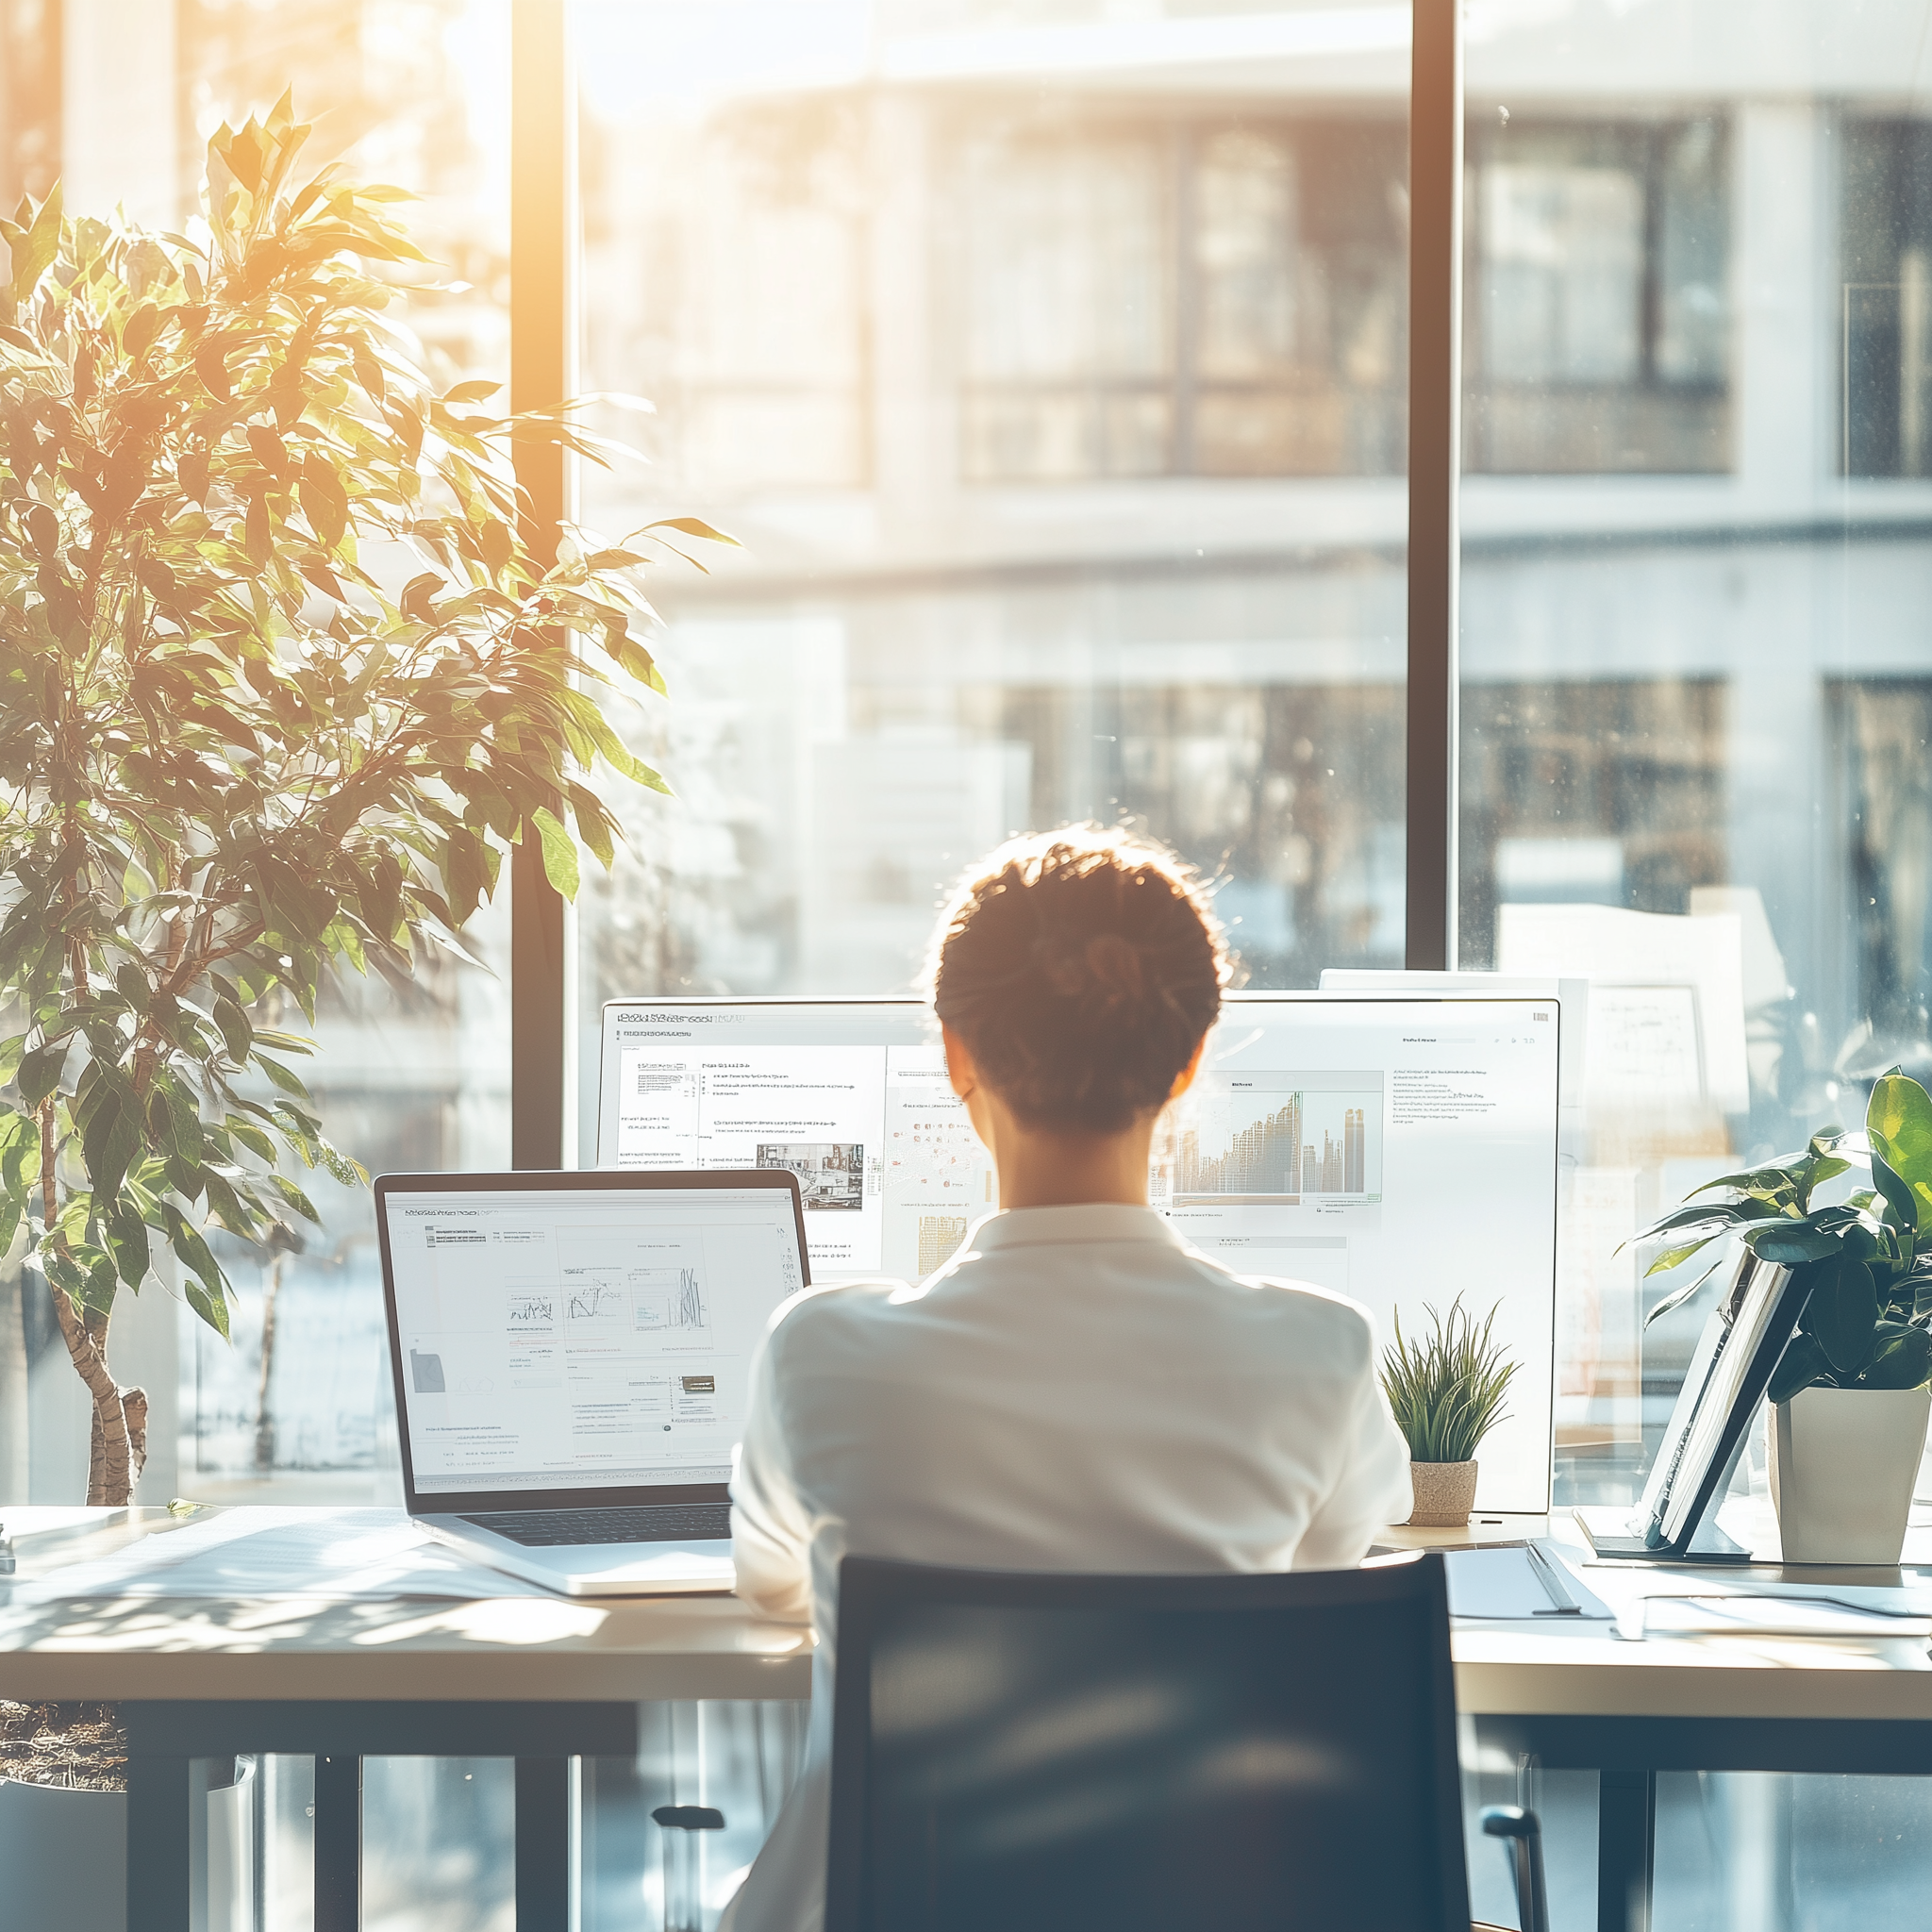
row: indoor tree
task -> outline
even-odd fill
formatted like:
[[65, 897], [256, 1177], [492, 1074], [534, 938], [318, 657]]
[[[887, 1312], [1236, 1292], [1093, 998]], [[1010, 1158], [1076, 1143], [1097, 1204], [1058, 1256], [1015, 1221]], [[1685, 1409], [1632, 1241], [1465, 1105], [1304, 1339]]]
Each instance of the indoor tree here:
[[[539, 436], [598, 454], [568, 410], [543, 418], [485, 414], [489, 383], [436, 391], [384, 312], [396, 292], [371, 266], [421, 261], [390, 210], [400, 195], [328, 170], [300, 182], [292, 167], [306, 133], [285, 100], [273, 113], [210, 141], [203, 221], [192, 239], [62, 214], [58, 192], [0, 226], [11, 263], [0, 285], [0, 1250], [24, 1241], [93, 1406], [89, 1502], [125, 1503], [144, 1456], [145, 1395], [116, 1382], [108, 1345], [117, 1291], [142, 1290], [158, 1247], [173, 1251], [188, 1305], [225, 1335], [231, 1290], [204, 1235], [211, 1224], [267, 1249], [279, 1224], [317, 1215], [296, 1176], [318, 1165], [345, 1181], [364, 1176], [328, 1140], [291, 1061], [311, 1042], [273, 1024], [286, 1002], [313, 1021], [318, 989], [341, 964], [403, 981], [425, 942], [448, 945], [497, 882], [506, 848], [534, 839], [556, 888], [575, 891], [578, 840], [608, 864], [617, 826], [587, 783], [596, 764], [663, 790], [609, 727], [595, 697], [600, 677], [664, 688], [636, 632], [651, 618], [638, 574], [647, 553], [564, 533], [551, 569], [531, 555], [509, 460], [514, 440]], [[675, 536], [718, 537], [694, 519], [671, 519], [637, 534], [653, 557]]]

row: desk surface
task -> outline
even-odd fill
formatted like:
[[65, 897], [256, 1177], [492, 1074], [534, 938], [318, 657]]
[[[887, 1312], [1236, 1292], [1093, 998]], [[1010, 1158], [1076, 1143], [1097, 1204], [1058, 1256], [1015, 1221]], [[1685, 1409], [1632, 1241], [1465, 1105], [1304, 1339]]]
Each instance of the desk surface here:
[[[143, 1598], [94, 1595], [45, 1603], [8, 1602], [0, 1588], [0, 1696], [21, 1701], [94, 1699], [637, 1701], [808, 1697], [811, 1643], [808, 1630], [764, 1618], [734, 1598], [706, 1596], [579, 1601], [536, 1596], [455, 1601], [420, 1598], [370, 1602]], [[164, 1510], [140, 1510], [50, 1547], [27, 1540], [20, 1548], [20, 1579], [44, 1580], [61, 1568], [110, 1553], [175, 1524]]]
[[[658, 1700], [794, 1698], [809, 1694], [809, 1635], [722, 1596], [577, 1602], [525, 1597], [459, 1602], [303, 1603], [91, 1597], [45, 1604], [0, 1604], [0, 1698], [29, 1699]], [[1932, 1720], [1932, 1652], [1925, 1640], [1655, 1635], [1639, 1643], [1620, 1641], [1607, 1624], [1581, 1630], [1509, 1625], [1457, 1626], [1453, 1641], [1459, 1707], [1471, 1715]], [[1587, 1581], [1613, 1607], [1659, 1585], [1654, 1570], [1592, 1565]], [[59, 1563], [78, 1560], [154, 1525], [122, 1524], [58, 1553]], [[1462, 1534], [1392, 1531], [1390, 1540], [1423, 1545], [1469, 1540]], [[1541, 1519], [1489, 1526], [1491, 1539], [1542, 1531]], [[22, 1574], [46, 1574], [56, 1559], [23, 1557]], [[1802, 1581], [1860, 1580], [1850, 1574], [1802, 1572]], [[1703, 1571], [1694, 1583], [1722, 1588], [1731, 1577]], [[1547, 1526], [1567, 1540], [1563, 1518]]]

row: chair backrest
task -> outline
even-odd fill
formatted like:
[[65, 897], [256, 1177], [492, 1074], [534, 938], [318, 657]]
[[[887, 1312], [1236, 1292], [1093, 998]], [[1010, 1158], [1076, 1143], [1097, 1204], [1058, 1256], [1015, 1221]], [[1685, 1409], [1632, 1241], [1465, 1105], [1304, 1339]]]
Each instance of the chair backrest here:
[[847, 1558], [841, 1574], [826, 1932], [1062, 1932], [1090, 1925], [1112, 1932], [1279, 1932], [1291, 1926], [1354, 1932], [1466, 1932], [1469, 1925], [1443, 1562], [1433, 1553], [1357, 1571], [1209, 1577], [1013, 1574]]

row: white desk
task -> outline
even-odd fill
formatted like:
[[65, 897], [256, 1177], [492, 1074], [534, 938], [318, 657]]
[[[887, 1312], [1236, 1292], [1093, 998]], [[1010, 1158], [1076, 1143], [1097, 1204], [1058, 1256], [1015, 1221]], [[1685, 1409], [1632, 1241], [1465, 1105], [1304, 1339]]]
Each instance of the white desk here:
[[[570, 1886], [569, 1759], [586, 1756], [632, 1756], [638, 1747], [638, 1705], [665, 1700], [806, 1698], [809, 1690], [810, 1635], [799, 1626], [772, 1623], [728, 1596], [577, 1603], [530, 1596], [469, 1601], [265, 1602], [93, 1595], [30, 1605], [0, 1596], [0, 1697], [20, 1701], [113, 1701], [128, 1734], [128, 1932], [190, 1932], [189, 1823], [192, 1762], [260, 1751], [315, 1757], [315, 1932], [355, 1932], [359, 1923], [360, 1759], [376, 1756], [500, 1756], [516, 1759], [516, 1883], [518, 1932], [567, 1932]], [[23, 1544], [19, 1578], [33, 1582], [174, 1525], [166, 1511], [146, 1511], [54, 1549]]]
[[[1600, 1932], [1650, 1926], [1657, 1774], [1663, 1770], [1932, 1774], [1932, 1651], [1925, 1639], [1656, 1635], [1629, 1643], [1600, 1621], [1581, 1629], [1565, 1625], [1459, 1624], [1452, 1635], [1458, 1708], [1474, 1718], [1484, 1744], [1552, 1767], [1599, 1772], [1598, 1884]], [[1740, 1570], [1591, 1563], [1581, 1579], [1615, 1611], [1647, 1594], [1693, 1590], [1717, 1593], [1774, 1579], [1828, 1591], [1833, 1584], [1871, 1585], [1894, 1573], [1769, 1564]], [[1385, 1541], [1424, 1548], [1549, 1533], [1577, 1559], [1589, 1554], [1579, 1530], [1563, 1513], [1458, 1532], [1391, 1530]], [[1908, 1537], [1907, 1558], [1932, 1558], [1932, 1525]], [[1758, 1546], [1776, 1547], [1762, 1523], [1750, 1525]]]
[[[253, 1750], [317, 1757], [317, 1932], [353, 1928], [357, 1759], [375, 1755], [508, 1756], [517, 1758], [519, 1932], [564, 1927], [567, 1758], [635, 1750], [638, 1703], [670, 1699], [775, 1699], [809, 1694], [809, 1637], [725, 1597], [585, 1603], [507, 1597], [475, 1602], [319, 1604], [88, 1599], [0, 1608], [0, 1696], [28, 1700], [110, 1700], [122, 1705], [130, 1738], [130, 1870], [143, 1873], [140, 1898], [130, 1897], [130, 1932], [185, 1932], [188, 1760]], [[1624, 1932], [1630, 1888], [1648, 1898], [1656, 1774], [1674, 1769], [1932, 1774], [1932, 1656], [1924, 1640], [1657, 1636], [1624, 1643], [1605, 1626], [1460, 1625], [1453, 1636], [1458, 1702], [1488, 1742], [1555, 1768], [1595, 1768], [1603, 1777], [1599, 1832], [1600, 1924]], [[1657, 1571], [1593, 1565], [1586, 1580], [1612, 1607], [1660, 1583]], [[1499, 1540], [1569, 1525], [1521, 1519], [1474, 1532]], [[1389, 1541], [1424, 1546], [1468, 1541], [1467, 1533], [1391, 1531]], [[60, 1556], [69, 1562], [144, 1527], [138, 1524]], [[1806, 1571], [1793, 1579], [1873, 1581], [1870, 1574]], [[1700, 1572], [1698, 1588], [1736, 1584], [1736, 1573]]]

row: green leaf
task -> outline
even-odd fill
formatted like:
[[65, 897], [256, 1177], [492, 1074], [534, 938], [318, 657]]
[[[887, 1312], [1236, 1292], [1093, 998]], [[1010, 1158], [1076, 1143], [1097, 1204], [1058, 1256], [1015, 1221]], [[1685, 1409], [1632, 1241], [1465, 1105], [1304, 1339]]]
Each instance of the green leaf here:
[[[1874, 1152], [1899, 1179], [1913, 1205], [1913, 1224], [1918, 1233], [1932, 1235], [1932, 1096], [1920, 1082], [1894, 1071], [1875, 1083], [1868, 1108], [1867, 1129]], [[1903, 1209], [1888, 1191], [1887, 1198], [1903, 1214]]]
[[1666, 1250], [1657, 1257], [1645, 1271], [1645, 1278], [1670, 1271], [1699, 1252], [1712, 1241], [1723, 1238], [1722, 1234], [1712, 1234]]
[[222, 1292], [207, 1291], [197, 1280], [188, 1279], [182, 1285], [184, 1301], [198, 1317], [225, 1340], [230, 1339], [229, 1316], [225, 1297]]
[[568, 831], [547, 808], [540, 808], [532, 816], [532, 822], [540, 837], [545, 874], [551, 884], [567, 902], [574, 902], [579, 885], [579, 870], [576, 847]]
[[1881, 1328], [1878, 1348], [1872, 1362], [1858, 1378], [1858, 1387], [1875, 1390], [1906, 1390], [1918, 1388], [1932, 1378], [1932, 1339], [1924, 1328], [1912, 1325], [1887, 1324]]
[[246, 1063], [254, 1042], [254, 1030], [243, 1009], [225, 993], [218, 993], [213, 1003], [213, 1017], [223, 1038], [229, 1058], [239, 1066]]
[[1721, 1256], [1689, 1283], [1665, 1294], [1644, 1318], [1642, 1325], [1645, 1331], [1658, 1320], [1671, 1313], [1690, 1300], [1723, 1264], [1724, 1257]]
[[269, 1183], [288, 1205], [299, 1215], [312, 1224], [321, 1224], [321, 1217], [308, 1195], [291, 1181], [279, 1174], [270, 1176]]
[[1874, 1141], [1871, 1157], [1871, 1169], [1874, 1185], [1886, 1203], [1883, 1219], [1895, 1228], [1915, 1230], [1918, 1224], [1917, 1205], [1911, 1190], [1880, 1152], [1879, 1143]]
[[103, 1221], [103, 1232], [108, 1248], [115, 1262], [120, 1279], [129, 1288], [138, 1291], [143, 1284], [151, 1265], [151, 1254], [146, 1224], [132, 1202], [125, 1199], [117, 1200]]
[[25, 235], [12, 242], [12, 293], [17, 311], [25, 308], [46, 269], [54, 260], [59, 247], [62, 219], [61, 184], [56, 182]]
[[258, 1051], [253, 1056], [254, 1063], [261, 1069], [277, 1089], [296, 1099], [309, 1099], [308, 1091], [305, 1085], [293, 1072], [279, 1062]]
[[92, 1189], [98, 1195], [117, 1195], [127, 1169], [142, 1148], [142, 1123], [137, 1102], [118, 1070], [98, 1079], [91, 1094], [82, 1133], [83, 1154]]
[[688, 516], [658, 520], [642, 527], [646, 532], [666, 528], [673, 529], [688, 536], [738, 547], [742, 547], [738, 540], [695, 518]]
[[1801, 1222], [1778, 1223], [1751, 1229], [1742, 1238], [1759, 1259], [1792, 1266], [1837, 1257], [1840, 1244], [1834, 1234]]
[[1860, 1262], [1840, 1258], [1818, 1264], [1803, 1315], [1803, 1327], [1815, 1337], [1831, 1366], [1841, 1374], [1854, 1374], [1866, 1364], [1875, 1352], [1880, 1306], [1870, 1270]]
[[16, 1078], [23, 1103], [29, 1109], [36, 1108], [58, 1089], [73, 1042], [71, 1034], [37, 1048], [22, 1057]]
[[1771, 1379], [1766, 1397], [1774, 1405], [1782, 1404], [1806, 1388], [1821, 1384], [1828, 1385], [1829, 1366], [1814, 1336], [1801, 1331], [1793, 1336], [1784, 1352]]

